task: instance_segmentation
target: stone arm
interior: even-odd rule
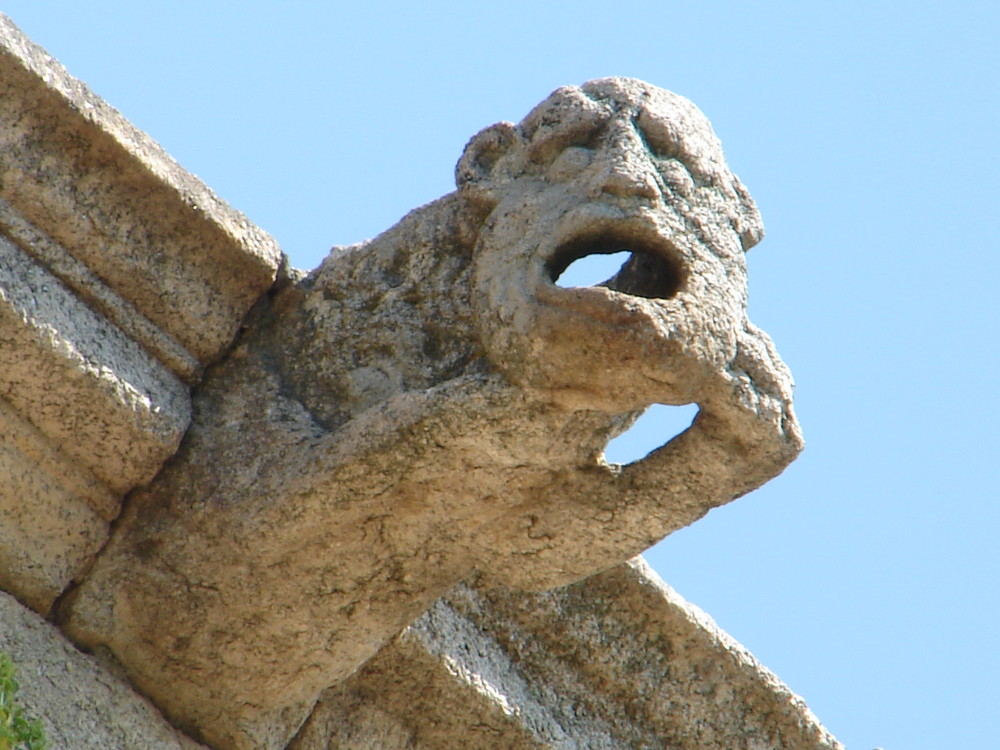
[[[699,400],[700,412],[688,429],[642,459],[624,466],[603,463],[569,472],[532,499],[482,531],[481,547],[494,552],[481,566],[482,575],[505,585],[529,589],[547,589],[586,577],[634,556],[675,530],[696,521],[713,508],[746,494],[780,473],[802,449],[803,441],[792,407],[792,378],[767,335],[748,322],[740,338],[736,358]]]

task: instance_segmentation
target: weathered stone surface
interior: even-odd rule
[[[248,309],[273,284],[282,255],[273,241],[180,168],[159,147],[93,94],[0,14],[0,463],[7,475],[0,485],[0,583],[42,613],[88,565],[107,538],[108,523],[119,514],[121,495],[149,481],[176,450],[192,416],[189,387],[232,342]]]
[[[494,125],[472,139],[457,169],[459,191],[418,210],[375,240],[335,251],[315,273],[290,279],[258,308],[237,350],[208,373],[196,397],[194,422],[176,458],[150,487],[134,494],[111,542],[61,613],[61,622],[79,642],[110,647],[138,685],[180,724],[220,748],[280,748],[299,725],[324,687],[347,678],[438,597],[476,570],[495,584],[541,589],[565,584],[606,569],[780,472],[802,446],[791,406],[791,379],[768,338],[747,320],[744,251],[762,235],[759,217],[744,188],[729,171],[707,120],[686,100],[638,81],[607,79],[557,91],[518,125]],[[698,402],[701,411],[691,428],[642,460],[621,468],[603,461],[603,448],[646,404]],[[626,249],[634,255],[617,276],[598,288],[560,289],[553,280],[575,257]]]
[[[20,33],[9,19],[0,16],[0,168],[0,195],[28,223],[51,241],[45,253],[57,246],[90,269],[102,288],[91,292],[81,288],[81,296],[99,299],[111,292],[126,300],[133,316],[145,318],[178,343],[195,360],[182,365],[180,349],[164,352],[162,345],[152,339],[141,341],[159,356],[173,360],[184,378],[195,376],[194,367],[213,361],[230,343],[245,312],[272,283],[281,255],[273,240],[184,170],[153,141],[66,72],[62,66]]]
[[[10,655],[15,664],[20,687],[18,698],[30,716],[42,719],[50,750],[196,750],[203,747],[171,728],[156,709],[135,693],[126,681],[116,676],[96,660],[77,651],[57,629],[7,595],[0,593],[0,651]]]
[[[54,276],[15,245],[0,238],[0,395],[40,430],[65,455],[94,474],[118,494],[151,479],[164,461],[175,452],[190,419],[190,401],[187,387],[129,337],[81,301]]]
[[[842,748],[801,701],[699,610],[683,600],[638,559],[573,585],[542,594],[479,590],[462,584],[440,601],[348,680],[327,690],[288,750],[324,750],[377,747],[386,750],[450,750],[455,747],[500,750],[541,750],[545,748],[671,748],[678,750],[836,750]]]
[[[119,497],[87,471],[81,469],[56,450],[39,431],[0,400],[0,528],[0,588],[12,592],[39,612],[47,613],[56,597],[64,590],[69,581],[87,565],[106,540],[110,523],[118,509]]]

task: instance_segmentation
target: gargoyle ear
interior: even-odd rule
[[[468,199],[481,203],[495,204],[497,200],[492,189],[497,181],[493,171],[498,161],[516,144],[520,141],[520,134],[516,125],[508,122],[500,122],[486,128],[479,132],[469,141],[456,167],[455,177],[457,186]]]

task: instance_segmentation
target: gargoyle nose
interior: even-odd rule
[[[659,187],[651,170],[644,165],[636,164],[634,160],[619,157],[608,166],[602,175],[600,181],[600,191],[622,197],[637,196],[647,198],[655,198],[659,192]]]
[[[605,150],[602,168],[598,175],[596,187],[602,192],[624,197],[636,196],[646,198],[654,198],[659,195],[660,189],[654,168],[646,152],[646,146],[633,132],[619,132],[612,135]]]

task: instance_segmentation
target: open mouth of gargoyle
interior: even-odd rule
[[[596,255],[609,255],[625,252],[629,253],[628,258],[612,277],[595,286],[604,287],[628,295],[653,299],[670,299],[679,291],[683,282],[683,270],[674,250],[669,244],[656,238],[651,241],[637,234],[612,230],[598,233],[588,233],[573,238],[559,245],[555,250],[546,266],[550,280],[555,283],[570,265],[581,259]]]

